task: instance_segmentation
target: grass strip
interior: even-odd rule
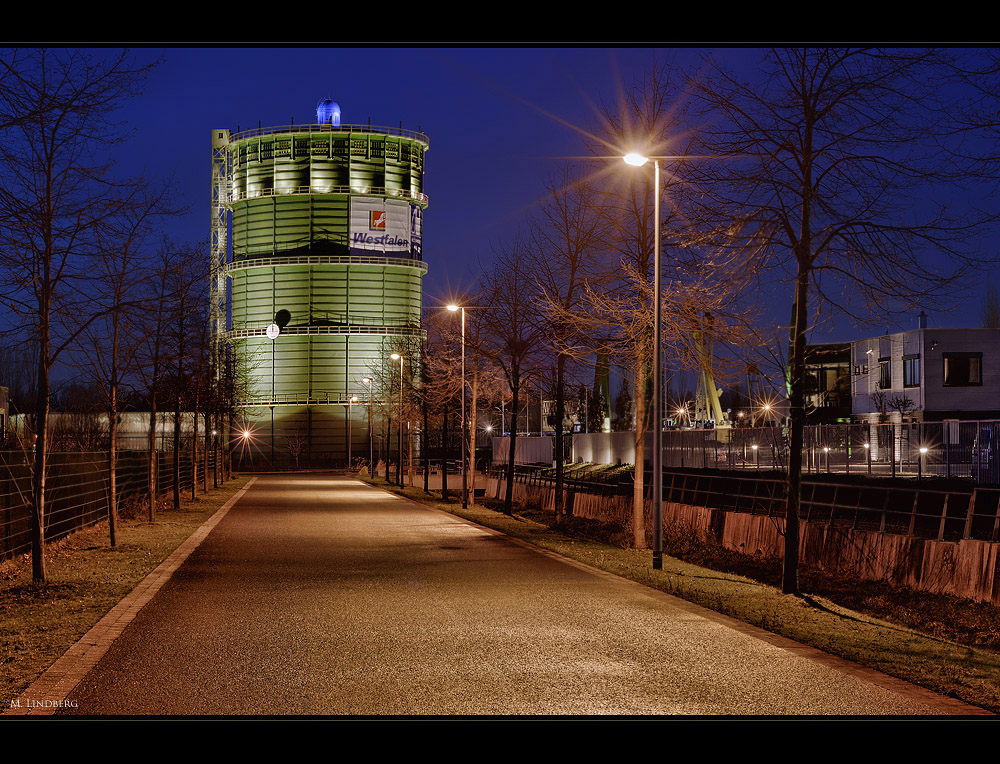
[[[118,545],[110,548],[106,521],[84,529],[46,546],[47,583],[37,585],[32,581],[30,554],[0,563],[0,710],[6,709],[27,687],[224,504],[238,492],[251,477],[235,477],[220,488],[183,503],[179,510],[161,509],[154,524],[138,519],[121,518],[118,529]]]
[[[927,633],[876,612],[863,612],[846,607],[821,594],[784,595],[779,588],[743,575],[715,570],[664,554],[662,570],[652,570],[650,551],[623,548],[592,537],[598,529],[587,523],[569,523],[557,528],[541,522],[553,514],[521,505],[511,517],[497,510],[500,502],[487,501],[464,510],[456,498],[442,503],[439,492],[425,493],[421,488],[397,488],[380,479],[362,478],[375,485],[605,571],[667,593],[757,627],[995,713],[1000,713],[1000,652],[966,645]],[[750,559],[749,568],[759,565]]]

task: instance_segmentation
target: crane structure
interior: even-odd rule
[[[712,365],[712,341],[711,334],[713,323],[711,314],[705,313],[705,330],[693,332],[693,337],[698,368],[698,377],[695,404],[695,421],[705,426],[711,421],[716,429],[727,428],[731,426],[727,413],[722,410],[720,401],[721,389],[716,387]]]

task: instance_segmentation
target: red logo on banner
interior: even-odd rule
[[[386,211],[370,211],[370,230],[386,230]]]

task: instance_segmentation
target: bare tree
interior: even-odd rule
[[[469,500],[470,506],[475,504],[476,473],[475,460],[479,408],[481,401],[498,401],[503,383],[498,368],[490,363],[484,351],[485,346],[489,338],[489,315],[488,306],[476,306],[466,311],[466,368],[467,388],[470,404],[467,435],[470,445],[471,463],[466,466],[472,469]]]
[[[655,187],[652,172],[629,172],[621,157],[636,150],[650,156],[676,154],[679,91],[677,78],[668,62],[661,62],[651,67],[623,93],[621,102],[604,106],[600,123],[593,132],[592,154],[609,162],[605,169],[604,204],[613,225],[611,233],[612,259],[617,263],[617,283],[604,289],[591,284],[586,291],[584,316],[590,318],[586,331],[594,338],[604,337],[604,346],[593,343],[590,349],[609,353],[630,378],[635,392],[635,463],[633,505],[633,542],[636,548],[646,548],[644,507],[645,495],[644,476],[645,436],[652,419],[651,383],[653,343],[652,279],[654,262],[654,195],[664,191]],[[662,223],[666,231],[675,214],[668,205]],[[603,329],[594,317],[605,317]],[[667,189],[674,184],[667,174]]]
[[[942,183],[955,180],[940,144],[938,87],[941,58],[935,50],[797,49],[768,50],[755,77],[732,73],[714,60],[688,82],[698,122],[691,153],[720,160],[683,165],[684,180],[698,195],[688,194],[692,218],[713,231],[727,231],[731,245],[753,254],[761,264],[795,273],[790,382],[791,428],[782,591],[798,593],[799,512],[804,422],[805,347],[811,296],[848,314],[864,318],[868,310],[924,303],[953,282],[956,271],[942,272],[920,259],[929,249],[961,266],[968,252],[963,246],[976,230],[971,219],[956,217],[944,203]]]
[[[290,455],[293,457],[296,469],[299,469],[299,459],[307,444],[307,440],[298,429],[291,435],[286,438],[286,447]]]
[[[171,211],[168,189],[152,191],[147,187],[137,186],[123,211],[97,234],[97,249],[90,278],[100,316],[86,331],[78,365],[103,391],[108,418],[108,514],[110,546],[117,544],[117,469],[119,402],[123,385],[136,373],[142,339],[143,315],[149,308],[144,299],[145,285],[151,274],[145,246],[155,224]]]
[[[424,323],[428,336],[422,350],[421,361],[422,377],[418,395],[421,412],[424,416],[424,444],[427,449],[425,464],[425,488],[429,482],[429,435],[433,423],[440,427],[441,451],[441,500],[447,500],[449,495],[447,463],[447,453],[450,421],[455,412],[460,409],[461,381],[461,346],[460,329],[456,330],[456,323],[450,312],[432,309],[427,311]]]
[[[573,358],[570,348],[578,345],[577,324],[571,317],[580,310],[586,286],[596,290],[610,279],[606,254],[610,229],[609,218],[601,202],[602,198],[579,171],[566,166],[547,182],[547,192],[531,224],[532,272],[537,282],[541,303],[548,319],[546,335],[556,356],[554,387],[555,401],[555,492],[554,511],[557,522],[564,511],[564,422],[566,418],[566,385],[567,367]]]
[[[182,414],[186,404],[192,404],[197,422],[198,381],[205,378],[209,349],[206,283],[208,259],[198,246],[186,249],[193,256],[185,258],[185,268],[170,271],[171,312],[165,334],[170,360],[167,369],[171,400],[173,404],[173,451],[172,455],[173,483],[173,505],[176,510],[180,508],[180,486],[182,439]],[[197,423],[192,443],[192,465],[195,465],[197,442]]]
[[[916,404],[912,399],[907,396],[893,396],[887,403],[888,408],[898,413],[901,421],[905,421],[905,417],[916,408]]]
[[[103,151],[124,137],[120,129],[108,120],[122,100],[135,95],[150,67],[136,66],[126,52],[103,59],[85,51],[32,49],[4,59],[0,114],[9,115],[0,148],[0,273],[3,280],[0,299],[29,327],[38,352],[35,415],[38,424],[32,480],[32,568],[34,581],[46,581],[44,554],[45,483],[48,449],[46,435],[50,391],[49,374],[61,355],[99,314],[84,286],[93,254],[99,249],[98,234],[128,206],[129,190],[145,184],[142,180],[116,184]]]
[[[492,270],[482,277],[479,304],[485,308],[483,316],[486,341],[482,345],[482,352],[501,369],[511,394],[507,487],[504,506],[504,513],[512,514],[513,484],[519,402],[523,384],[530,379],[532,372],[531,362],[538,352],[545,336],[538,316],[538,294],[535,282],[526,275],[532,261],[527,242],[517,237],[513,242],[500,248],[495,254]]]
[[[154,522],[158,495],[158,486],[156,433],[158,426],[158,406],[165,392],[165,375],[168,363],[172,360],[169,331],[176,314],[173,291],[181,273],[193,257],[190,249],[176,245],[168,239],[162,239],[149,264],[149,277],[141,283],[142,301],[145,307],[137,317],[141,322],[141,338],[137,351],[137,383],[141,386],[150,411],[148,438],[148,521]]]

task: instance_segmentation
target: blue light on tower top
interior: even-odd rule
[[[318,124],[329,124],[333,126],[340,126],[341,122],[341,110],[339,104],[332,100],[327,98],[320,101],[317,105],[316,111]]]

